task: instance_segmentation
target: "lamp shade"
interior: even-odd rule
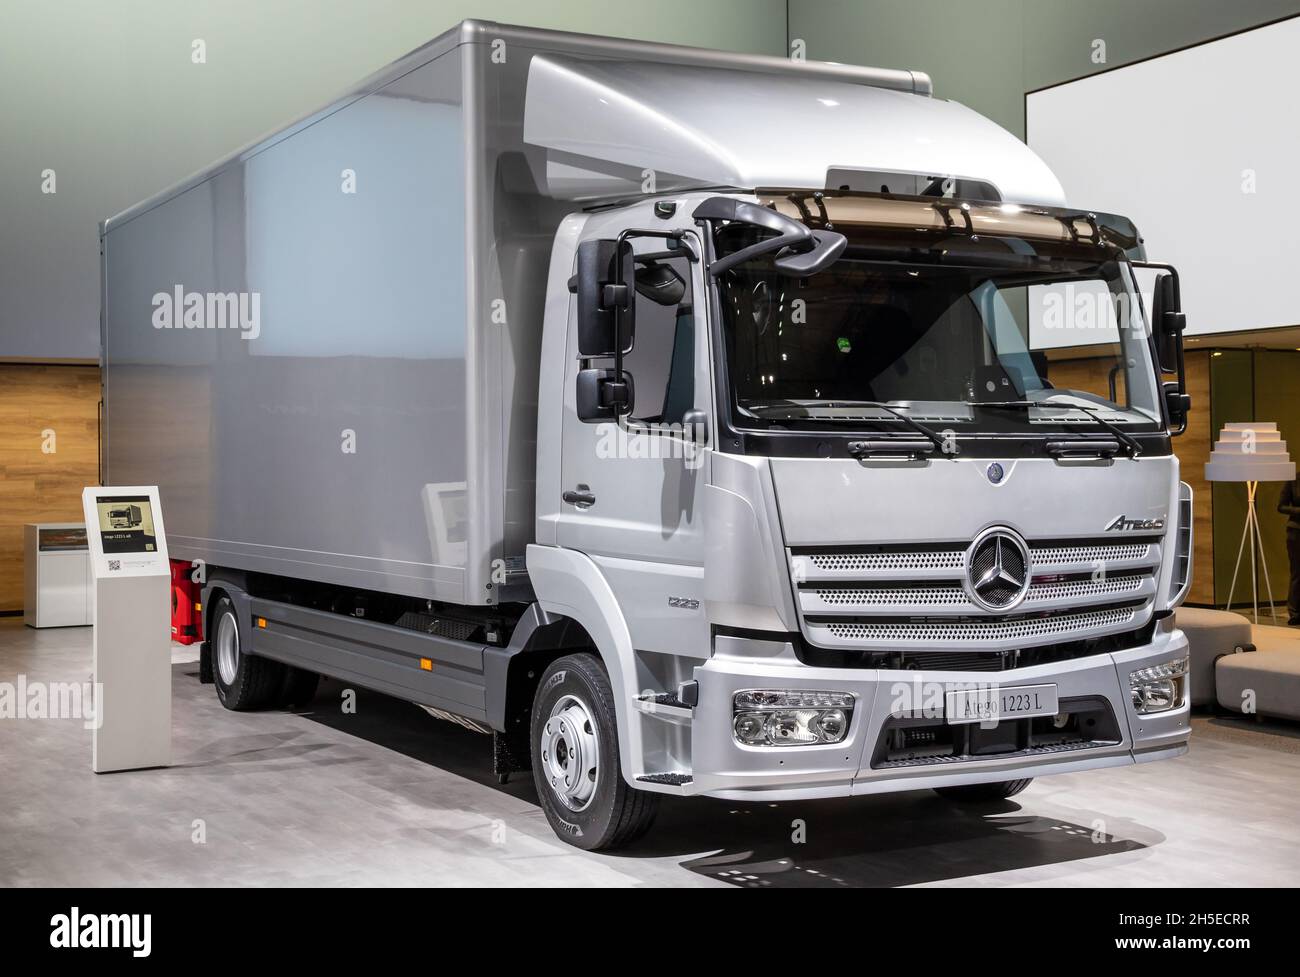
[[[1296,478],[1296,464],[1289,457],[1286,442],[1282,440],[1276,424],[1267,422],[1242,422],[1225,424],[1211,453],[1210,459],[1205,468],[1206,481],[1241,482],[1270,481],[1290,481]]]

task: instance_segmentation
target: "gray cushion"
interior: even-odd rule
[[[1260,715],[1300,720],[1300,630],[1273,626],[1256,626],[1254,630],[1254,643],[1259,650],[1225,657],[1219,660],[1216,667],[1217,698],[1220,705],[1238,712],[1243,711],[1244,693],[1252,690],[1255,700],[1255,711]]]
[[[1215,669],[1214,664],[1216,658],[1233,653],[1235,649],[1251,642],[1251,625],[1248,619],[1239,614],[1209,609],[1183,607],[1176,610],[1176,624],[1187,636],[1189,644],[1189,676],[1192,705],[1209,705],[1216,701]]]

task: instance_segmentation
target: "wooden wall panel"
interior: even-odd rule
[[[98,406],[100,395],[99,368],[92,366],[0,364],[0,612],[21,610],[24,600],[23,525],[30,522],[82,521],[81,494],[84,487],[98,483]]]

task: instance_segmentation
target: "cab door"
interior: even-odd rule
[[[570,302],[561,467],[563,504],[556,528],[558,544],[587,554],[597,564],[617,596],[629,627],[634,647],[641,651],[708,656],[708,632],[703,603],[703,540],[701,520],[709,454],[695,428],[686,429],[689,411],[706,411],[711,401],[711,378],[701,262],[686,256],[646,260],[648,254],[664,251],[663,238],[632,238],[638,286],[628,299],[636,304],[631,351],[623,357],[624,372],[632,377],[631,411],[615,420],[587,424],[577,417],[574,394],[580,368],[612,366],[612,358],[582,358],[578,350],[576,302]],[[678,295],[666,268],[682,280],[684,287]],[[703,253],[694,239],[695,255]]]

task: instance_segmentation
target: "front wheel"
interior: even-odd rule
[[[935,792],[948,799],[959,802],[990,802],[1009,798],[1020,793],[1032,783],[1032,778],[1011,781],[964,785],[936,788]]]
[[[545,670],[534,698],[531,725],[532,768],[539,799],[553,830],[564,840],[584,850],[613,849],[630,843],[647,832],[657,812],[659,799],[655,794],[633,789],[625,781],[620,770],[618,740],[612,688],[601,662],[591,654],[575,654],[558,659]]]

